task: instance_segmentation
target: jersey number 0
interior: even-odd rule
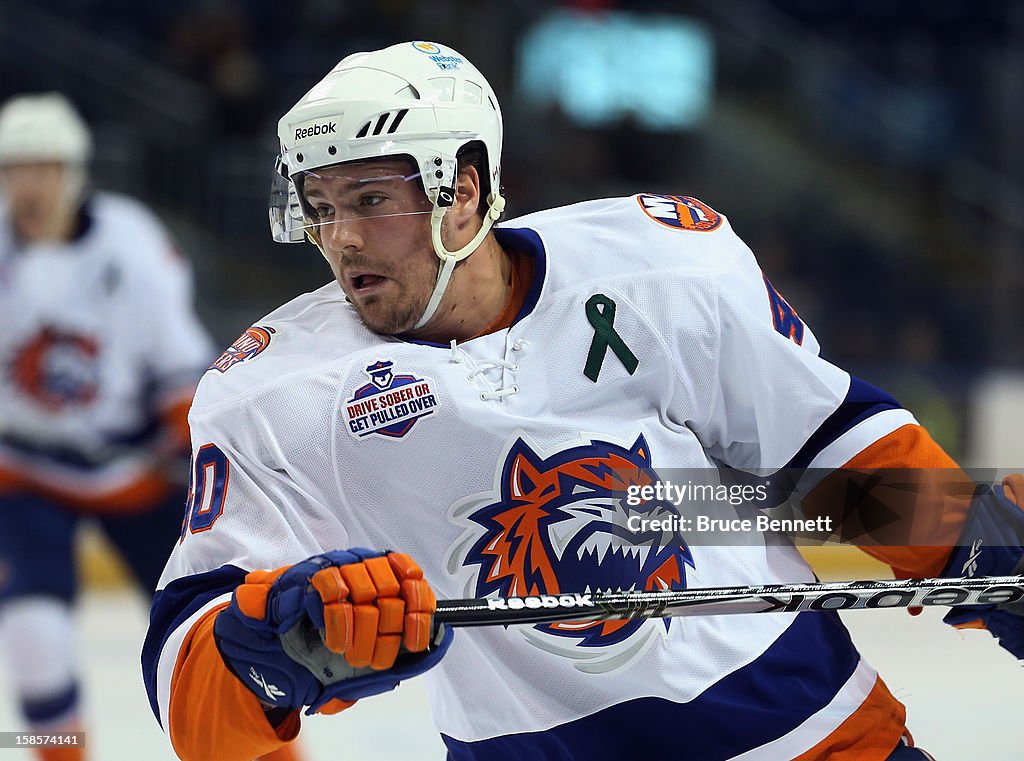
[[[186,513],[182,528],[182,541],[185,536],[185,527],[192,534],[209,530],[223,512],[226,492],[229,480],[230,468],[226,455],[214,444],[210,443],[200,447],[194,456],[190,476],[190,482]]]

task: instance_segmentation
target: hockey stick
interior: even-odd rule
[[[518,624],[542,624],[570,620],[574,621],[648,618],[690,615],[819,611],[927,606],[983,605],[1014,603],[1024,599],[1024,576],[1002,576],[967,579],[873,580],[674,590],[576,593],[520,597],[449,600],[438,601],[434,621],[458,627]]]

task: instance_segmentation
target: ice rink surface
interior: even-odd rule
[[[914,619],[902,610],[874,610],[843,614],[862,652],[882,674],[891,689],[908,707],[909,725],[919,745],[930,750],[939,761],[1022,761],[1024,753],[1024,668],[982,632],[958,632],[940,623],[941,610],[929,610]],[[151,714],[140,676],[138,657],[146,627],[146,610],[140,599],[127,592],[94,592],[84,595],[79,611],[83,632],[80,649],[83,656],[89,733],[86,741],[91,761],[171,761],[175,758]],[[432,728],[425,691],[414,679],[391,694],[369,699],[338,716],[305,718],[301,736],[308,761],[424,761],[444,759],[444,748]],[[0,731],[22,731],[8,689],[0,690]],[[32,759],[30,751],[0,749],[0,759]],[[0,663],[0,685],[7,683],[5,663]]]

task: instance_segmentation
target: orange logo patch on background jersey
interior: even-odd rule
[[[90,404],[99,396],[99,344],[94,338],[65,331],[51,327],[47,327],[16,350],[11,367],[12,378],[16,387],[35,402],[50,410],[57,410],[67,406]]]
[[[648,217],[662,225],[675,229],[695,231],[712,231],[721,225],[721,216],[704,203],[691,197],[675,195],[641,194],[636,197],[640,206]]]

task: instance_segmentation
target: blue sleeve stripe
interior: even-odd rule
[[[720,680],[696,698],[684,704],[652,697],[626,701],[582,718],[542,731],[511,734],[468,743],[443,735],[451,761],[570,761],[583,758],[685,758],[706,761],[725,761],[788,734],[826,706],[850,679],[860,660],[845,628],[834,613],[804,613],[757,659]]]
[[[156,688],[158,665],[164,645],[171,634],[194,613],[215,598],[232,591],[242,583],[247,572],[234,566],[226,565],[215,570],[174,580],[154,596],[150,614],[150,624],[142,652],[142,672],[152,710],[159,723],[160,719]]]
[[[859,423],[883,411],[893,409],[903,409],[899,402],[884,391],[858,378],[851,376],[850,388],[845,398],[838,408],[820,425],[786,467],[800,469],[808,467],[819,453]]]

